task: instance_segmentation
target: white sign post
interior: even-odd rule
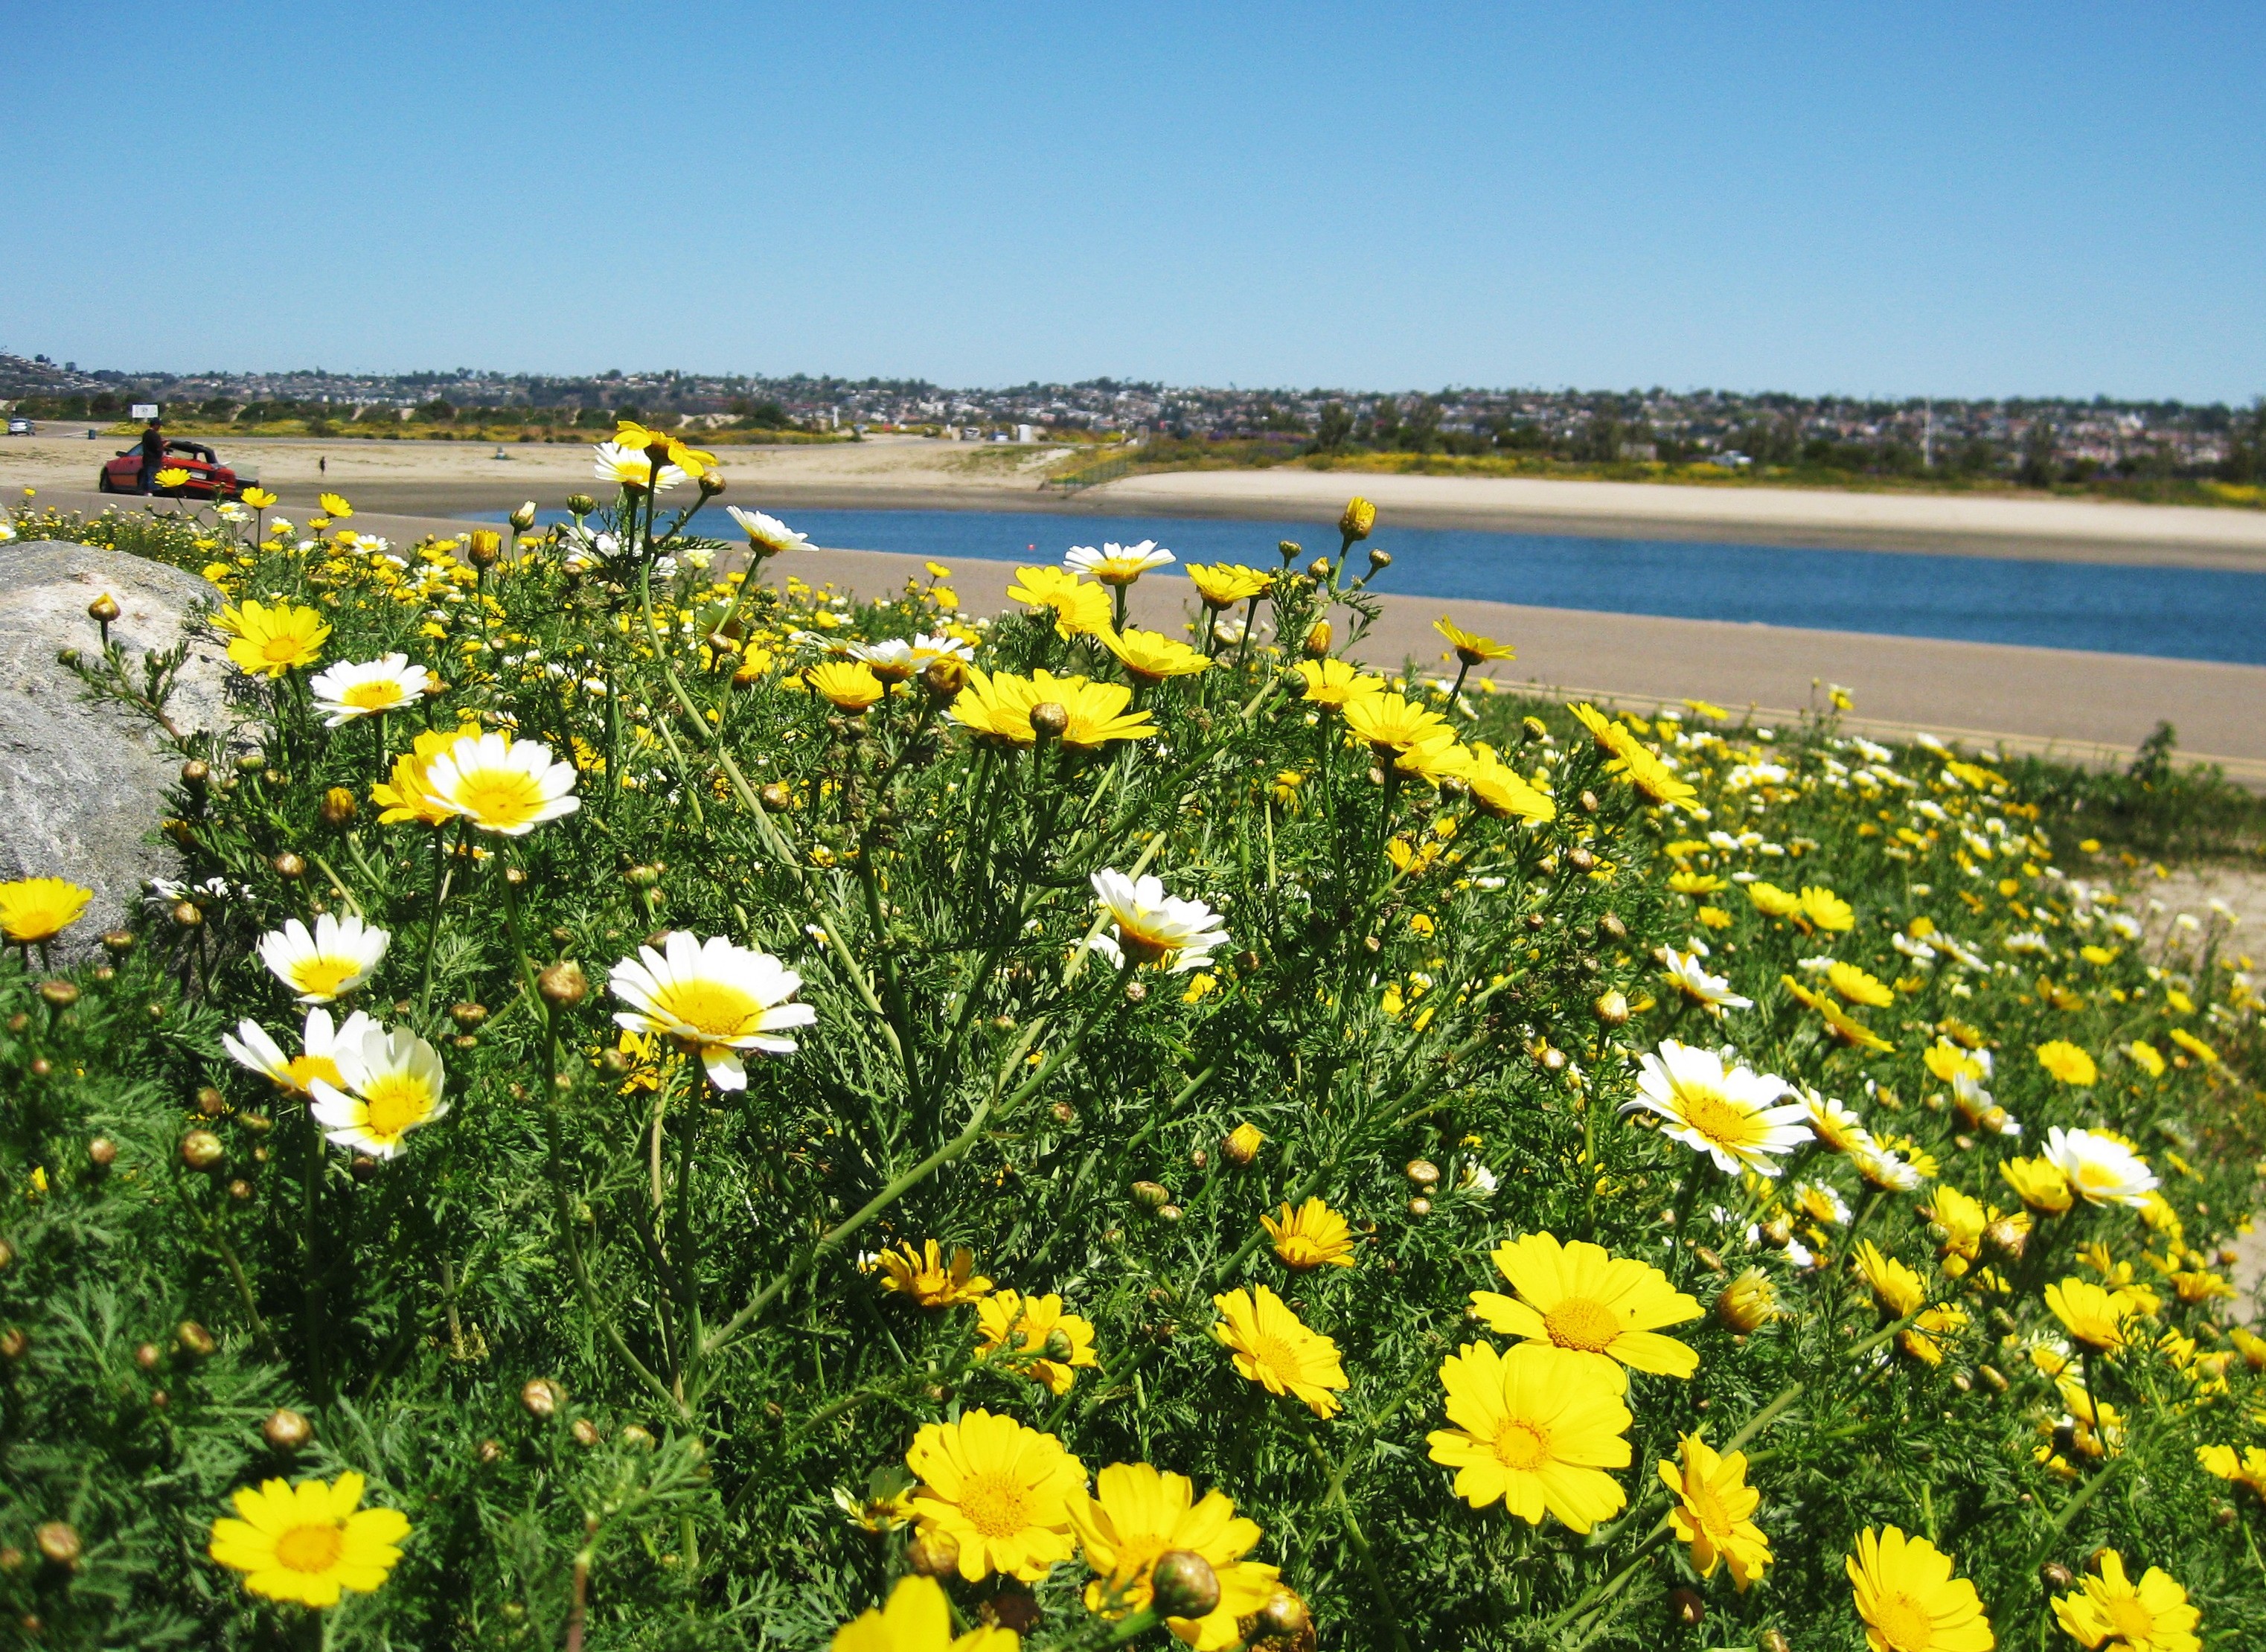
[[[158,404],[133,404],[130,411],[133,420],[145,420],[158,418],[160,411]]]

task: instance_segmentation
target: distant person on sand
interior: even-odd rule
[[[148,422],[140,442],[142,458],[138,491],[144,495],[157,492],[155,479],[158,471],[164,466],[165,450],[160,419],[152,418]]]
[[[326,477],[327,462],[326,455],[318,455],[318,473]]]

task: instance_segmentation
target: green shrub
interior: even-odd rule
[[[633,490],[539,540],[373,549],[333,524],[310,553],[237,524],[40,523],[206,570],[265,711],[234,736],[192,738],[166,826],[190,867],[96,968],[50,973],[22,892],[0,981],[1,1603],[48,1645],[815,1646],[1006,1508],[954,1487],[938,1452],[1016,1423],[1034,1466],[1061,1443],[1121,1523],[1144,1463],[1225,1495],[1256,1531],[1128,1531],[1115,1597],[1100,1537],[1042,1531],[1027,1583],[998,1575],[963,1541],[952,1609],[1056,1647],[1167,1643],[1144,1603],[1159,1547],[1204,1552],[1158,1575],[1192,1611],[1213,1575],[1227,1592],[1210,1638],[1281,1647],[1860,1645],[1846,1556],[1889,1525],[1941,1546],[2010,1647],[2058,1635],[2041,1573],[2109,1546],[2184,1586],[2213,1645],[2266,1636],[2257,1493],[2204,1471],[2198,1448],[2257,1444],[2266,1346],[2221,1326],[2225,1256],[2262,1151],[2253,967],[2216,925],[2172,955],[2145,947],[2093,863],[2038,824],[2052,778],[1843,735],[1540,708],[1343,666],[1371,608],[1343,552],[1319,572],[1285,568],[1189,649],[1114,632],[1108,587],[1027,569],[1005,617],[974,618],[938,577],[873,603],[763,578],[785,532],[753,518],[757,578],[710,578],[717,546]],[[321,1616],[258,1597],[208,1553],[231,1490],[354,1473],[409,1525],[398,1566]],[[307,1013],[262,943],[327,917],[391,938],[372,975],[333,1005],[414,1035],[446,1068],[443,1116],[419,1066],[267,1078],[223,1046],[301,1052]],[[1745,1454],[1771,1563],[1751,1589],[1695,1570],[1658,1473],[1686,1436]],[[2001,1167],[2042,1157],[2055,1127],[2119,1131],[2150,1166],[2114,1201],[2027,1214]],[[1854,1151],[1765,1142],[1733,1175],[1683,1140],[1740,1137],[1765,1074],[1862,1116]],[[670,1000],[710,1035],[688,1049],[633,1022],[672,933],[745,951]],[[2076,1356],[2043,1295],[2068,1277],[2113,1287],[2126,1348]],[[1548,1290],[1556,1242],[1604,1246],[1662,1335],[1582,1354],[1633,1327],[1594,1275]],[[337,663],[377,662],[402,703],[330,725]],[[1514,1471],[1551,1427],[1598,1448],[1547,1485]],[[1180,907],[1098,905],[1098,874],[1154,875]],[[132,700],[141,669],[89,640],[90,691]],[[1736,1045],[1730,1101],[1662,1086]],[[1492,1413],[1444,1407],[1504,1356]],[[1506,1379],[1572,1410],[1502,1412]]]

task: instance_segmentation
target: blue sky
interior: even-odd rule
[[[2071,393],[2242,400],[2266,390],[2266,28],[2249,5],[1144,5],[1116,7],[226,4],[106,16],[10,0],[0,88],[10,157],[1,184],[0,347],[112,367],[800,370],[992,384],[1108,375],[1211,384],[1706,386],[1882,394]]]

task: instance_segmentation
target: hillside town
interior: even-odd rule
[[[695,428],[837,435],[906,431],[976,441],[1239,442],[1251,454],[1362,450],[1444,455],[1530,454],[1598,464],[1639,462],[1809,467],[1895,474],[2019,472],[2025,480],[2083,480],[2094,475],[2256,480],[2266,457],[2266,399],[2248,406],[2050,398],[1889,399],[1713,390],[1443,389],[1433,391],[1181,386],[1110,378],[989,388],[950,388],[923,380],[648,371],[558,376],[460,369],[390,375],[328,371],[162,373],[98,369],[0,352],[0,402],[31,418],[117,420],[141,402],[254,433],[261,425],[294,420],[318,434],[389,420],[433,430],[457,423],[606,428],[619,416],[674,417]]]

